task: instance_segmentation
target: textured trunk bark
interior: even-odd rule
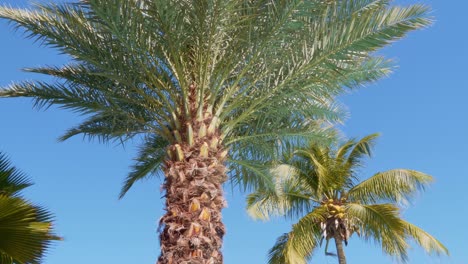
[[[337,254],[339,262],[339,264],[346,264],[346,260],[343,245],[343,240],[339,232],[335,232],[334,238],[336,246]]]
[[[226,181],[226,169],[224,163],[227,152],[219,145],[219,133],[206,128],[210,120],[185,124],[190,128],[181,136],[188,137],[194,136],[185,143],[171,145],[168,151],[170,157],[166,162],[164,171],[166,178],[163,187],[166,193],[166,214],[160,219],[160,230],[161,254],[158,260],[157,264],[223,264],[223,258],[221,253],[222,239],[226,229],[221,221],[221,210],[227,205],[223,196],[222,184]]]

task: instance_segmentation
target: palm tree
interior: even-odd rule
[[[221,211],[225,204],[221,185],[230,177],[233,183],[249,188],[271,184],[268,163],[284,145],[295,145],[306,140],[326,141],[330,138],[326,123],[340,121],[342,114],[334,98],[347,87],[353,88],[379,79],[389,73],[391,64],[387,59],[374,55],[376,50],[402,37],[408,32],[429,25],[428,8],[420,5],[405,7],[390,7],[387,0],[325,1],[275,0],[82,0],[77,3],[53,4],[38,4],[33,11],[0,6],[0,16],[27,32],[29,36],[70,56],[73,62],[65,66],[30,68],[26,71],[57,77],[53,82],[32,81],[13,84],[0,92],[0,97],[33,97],[37,108],[57,105],[84,114],[87,119],[66,132],[62,141],[79,134],[102,141],[125,142],[132,137],[140,140],[140,152],[121,192],[121,198],[135,182],[150,175],[163,174],[167,213],[160,219],[161,254],[158,263],[222,263],[221,245],[225,229],[221,220]]]
[[[11,165],[4,155],[0,153],[0,263],[5,264],[34,264],[39,263],[46,250],[54,240],[60,240],[60,237],[54,236],[52,228],[52,214],[45,209],[35,205],[27,201],[18,195],[18,192],[31,185],[31,183],[24,175]]]
[[[340,264],[346,264],[343,243],[347,245],[350,237],[356,232],[364,241],[374,241],[381,245],[384,252],[403,261],[407,260],[408,239],[412,239],[428,252],[448,253],[447,249],[436,239],[418,227],[401,219],[399,205],[406,204],[412,196],[432,181],[432,176],[416,171],[405,169],[396,169],[378,173],[363,181],[359,181],[358,170],[362,164],[363,157],[371,155],[371,149],[378,134],[374,134],[365,137],[358,141],[350,140],[338,147],[312,144],[307,148],[297,150],[281,164],[276,166],[272,171],[276,176],[275,188],[259,190],[248,196],[249,211],[253,217],[265,219],[273,215],[280,215],[291,217],[302,216],[289,233],[282,235],[270,251],[269,264],[305,264],[314,250],[326,240],[325,253],[335,255],[327,251],[329,240],[334,239]]]

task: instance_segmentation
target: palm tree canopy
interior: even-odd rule
[[[0,263],[5,264],[34,264],[39,263],[50,245],[55,240],[60,240],[61,238],[53,234],[52,225],[53,218],[52,214],[45,209],[31,203],[16,195],[19,190],[31,185],[29,181],[24,175],[11,165],[4,155],[0,153]]]
[[[305,263],[311,256],[314,249],[319,246],[321,240],[333,238],[330,233],[337,230],[329,229],[330,225],[343,229],[341,233],[345,242],[354,232],[367,241],[374,241],[381,245],[384,252],[403,261],[407,260],[408,239],[412,239],[426,251],[432,253],[448,253],[447,248],[435,238],[421,229],[401,219],[399,204],[406,204],[414,194],[423,189],[433,180],[431,176],[414,170],[398,169],[380,172],[363,181],[359,180],[359,169],[363,164],[363,158],[371,155],[372,148],[378,135],[374,134],[358,140],[350,140],[337,147],[315,143],[306,148],[300,149],[285,157],[284,162],[272,169],[272,174],[276,175],[275,188],[261,189],[248,196],[248,206],[250,214],[255,218],[265,219],[274,215],[286,216],[292,218],[300,217],[299,222],[294,225],[291,232],[280,237],[270,252],[270,263]]]
[[[26,71],[58,77],[58,81],[50,82],[33,81],[16,83],[0,91],[0,97],[33,97],[38,108],[56,104],[85,115],[86,120],[64,133],[62,140],[80,134],[103,141],[124,140],[138,136],[142,140],[140,152],[122,190],[122,195],[138,180],[158,172],[165,157],[167,145],[189,140],[192,128],[186,123],[192,119],[209,119],[211,124],[199,130],[218,130],[223,144],[229,151],[228,160],[235,182],[261,186],[269,183],[269,176],[264,163],[273,158],[278,149],[312,139],[329,139],[329,131],[324,128],[324,123],[342,120],[342,112],[334,99],[346,87],[355,88],[389,74],[391,62],[373,52],[402,37],[410,31],[430,24],[427,7],[420,5],[405,7],[389,7],[389,0],[318,1],[280,0],[236,1],[216,0],[82,0],[77,3],[53,4],[37,4],[31,11],[0,6],[0,16],[22,29],[31,37],[70,56],[72,60],[69,65],[28,68]]]

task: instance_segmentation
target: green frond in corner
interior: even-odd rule
[[[42,258],[54,240],[61,240],[61,238],[53,234],[53,230],[52,226],[53,220],[52,214],[42,207],[36,206],[19,196],[17,192],[31,185],[30,181],[10,163],[2,153],[0,153],[0,263],[5,264],[19,264],[24,263],[39,264]]]
[[[12,166],[5,156],[0,152],[0,195],[10,196],[14,196],[20,191],[32,185],[25,175]]]
[[[20,198],[16,198],[0,195],[0,259],[2,259],[2,264],[25,263],[39,263],[43,255],[54,240],[61,239],[51,233],[52,229],[51,225],[53,218],[49,212],[42,208],[34,206]]]

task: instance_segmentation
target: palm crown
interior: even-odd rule
[[[2,97],[23,96],[35,98],[37,107],[56,104],[87,115],[87,120],[67,132],[61,139],[80,134],[105,140],[124,139],[139,135],[144,135],[140,156],[123,190],[123,194],[137,180],[155,171],[166,157],[165,149],[169,144],[188,140],[190,132],[219,128],[221,141],[230,150],[231,166],[239,177],[261,172],[251,160],[268,160],[274,152],[275,140],[294,140],[322,136],[317,127],[317,120],[339,120],[340,115],[334,99],[344,86],[355,87],[380,78],[389,72],[389,61],[371,53],[412,30],[428,24],[426,7],[417,5],[406,8],[396,7],[387,9],[388,1],[220,1],[150,1],[86,0],[78,4],[40,5],[33,11],[1,7],[0,15],[26,30],[30,35],[72,57],[72,63],[62,67],[27,68],[27,71],[55,76],[61,80],[55,83],[27,82],[12,85],[1,93]],[[193,119],[207,119],[206,128],[191,128],[186,123]],[[244,177],[244,179],[261,179],[261,177]]]
[[[226,179],[226,162],[234,181],[253,187],[272,184],[266,164],[286,145],[296,145],[310,139],[321,140],[330,138],[325,123],[341,120],[341,113],[334,97],[341,93],[344,87],[356,87],[383,77],[389,72],[390,64],[388,60],[375,55],[374,51],[402,37],[408,32],[429,24],[426,6],[390,7],[388,0],[330,1],[273,0],[239,1],[216,0],[83,0],[78,3],[39,5],[33,11],[0,7],[0,17],[10,21],[47,45],[71,56],[72,62],[66,66],[30,68],[26,71],[59,77],[57,82],[25,82],[14,84],[0,92],[1,97],[33,97],[38,108],[54,104],[85,114],[86,120],[64,133],[63,140],[78,134],[97,138],[103,141],[128,139],[137,136],[141,139],[140,152],[122,190],[122,197],[137,180],[164,170],[168,214],[160,220],[164,227],[161,241],[170,241],[171,247],[162,242],[163,253],[170,247],[178,252],[163,254],[162,263],[181,262],[195,258],[221,263],[221,255],[204,249],[220,247],[220,238],[224,233],[219,214],[224,204],[221,185]],[[184,252],[191,252],[189,256],[178,259]],[[216,247],[203,244],[215,243]],[[179,240],[179,236],[189,236]]]
[[[349,237],[355,233],[367,241],[374,241],[381,245],[384,252],[403,261],[407,260],[408,239],[413,239],[428,252],[447,253],[447,249],[437,240],[418,227],[401,219],[398,204],[406,204],[412,196],[432,181],[432,177],[417,171],[404,169],[396,169],[378,173],[363,181],[359,180],[358,171],[365,156],[370,156],[372,146],[377,135],[373,134],[358,141],[350,140],[336,148],[322,145],[312,144],[307,148],[297,150],[280,165],[273,169],[276,179],[275,188],[256,191],[248,197],[249,212],[255,217],[265,219],[272,215],[282,215],[291,217],[302,216],[290,232],[280,237],[270,252],[270,263],[305,263],[315,249],[325,239],[327,243],[325,250],[327,254],[328,240],[333,239],[343,241],[347,245]]]
[[[0,152],[0,263],[5,264],[24,264],[29,263],[34,264],[39,263],[48,248],[54,240],[61,239],[53,234],[52,225],[52,214],[43,208],[32,204],[19,196],[19,192],[32,184],[21,172],[19,172],[15,167],[11,166],[7,159]]]

